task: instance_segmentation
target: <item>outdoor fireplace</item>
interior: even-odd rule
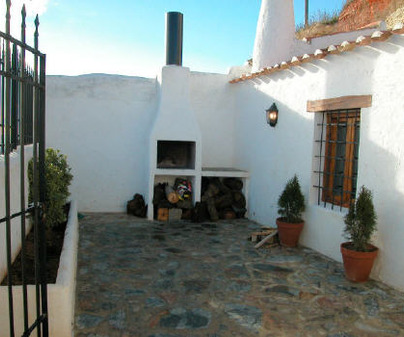
[[[149,140],[149,175],[147,201],[147,218],[152,221],[159,212],[162,220],[166,215],[170,220],[170,211],[183,210],[182,215],[191,213],[195,203],[201,201],[202,193],[202,178],[210,178],[213,182],[222,181],[227,178],[236,178],[242,181],[241,187],[221,200],[220,216],[230,214],[226,208],[234,205],[233,199],[236,200],[236,209],[233,213],[238,217],[247,213],[248,172],[231,168],[202,168],[202,136],[197,117],[193,109],[191,95],[198,94],[197,88],[191,85],[192,75],[189,68],[182,66],[182,13],[169,12],[166,18],[167,29],[166,54],[166,64],[157,78],[157,86],[159,101],[158,109]],[[210,202],[216,202],[212,197],[204,193],[204,197],[211,198]],[[211,219],[215,218],[211,214]]]
[[[168,141],[158,140],[157,145],[157,168],[176,169],[195,169],[195,142],[191,141]]]
[[[177,178],[186,179],[192,183],[192,203],[200,200],[202,149],[201,134],[196,116],[192,108],[190,96],[190,88],[191,74],[189,68],[182,67],[182,13],[169,12],[166,18],[167,29],[166,52],[166,65],[162,68],[161,73],[158,77],[158,84],[159,106],[150,137],[150,151],[148,209],[148,219],[153,219],[154,212],[153,205],[153,196],[155,186],[160,183],[166,183],[173,187]]]

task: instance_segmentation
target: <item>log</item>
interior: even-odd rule
[[[238,191],[234,191],[232,192],[234,201],[233,206],[234,206],[237,208],[238,208],[242,209],[246,207],[246,200],[242,192]]]
[[[206,203],[207,203],[207,208],[210,218],[211,221],[215,221],[214,222],[219,220],[219,216],[217,210],[215,206],[214,200],[213,198],[209,198]]]
[[[256,248],[256,249],[261,247],[262,245],[268,241],[278,233],[277,229],[276,231],[275,229],[274,232],[267,236],[257,244],[253,247],[255,248]]]
[[[207,204],[204,202],[197,202],[195,206],[194,211],[192,217],[192,221],[195,222],[202,222],[208,220],[209,216],[207,209]]]
[[[157,214],[157,220],[160,221],[168,221],[169,211],[169,209],[165,208],[159,208]]]
[[[210,178],[210,183],[214,184],[219,189],[219,193],[221,194],[225,194],[230,193],[230,189],[225,185],[222,182],[219,177],[212,177],[214,178]]]
[[[161,201],[166,199],[165,190],[165,188],[166,184],[161,183],[154,186],[153,203],[153,205],[158,205]]]
[[[223,209],[225,210],[221,210],[219,213],[220,218],[223,219],[229,220],[234,219],[237,217],[235,212],[231,209]]]
[[[193,213],[193,209],[183,209],[182,215],[181,218],[183,220],[192,220]]]
[[[206,201],[209,199],[214,197],[218,195],[220,191],[217,185],[210,183],[209,184],[205,192],[202,197],[202,201]]]
[[[179,197],[178,195],[171,186],[167,185],[165,187],[165,191],[166,197],[169,202],[173,204],[175,204],[179,201]]]
[[[177,208],[186,209],[192,209],[193,207],[193,205],[192,200],[179,200],[177,204],[176,205]]]
[[[243,183],[242,180],[235,178],[226,178],[223,180],[223,184],[227,187],[232,190],[241,191],[243,187]]]
[[[231,193],[228,193],[220,196],[216,196],[215,199],[215,205],[218,210],[221,210],[226,208],[231,207],[231,206],[233,202],[233,197]]]
[[[234,205],[232,205],[232,208],[233,210],[236,214],[237,218],[244,218],[244,216],[247,210],[245,209],[247,208],[239,208]]]

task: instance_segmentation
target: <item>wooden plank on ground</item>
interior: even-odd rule
[[[253,247],[255,248],[259,248],[270,239],[275,236],[278,232],[276,229],[275,231],[274,231],[270,234],[268,235],[262,240],[257,244]]]

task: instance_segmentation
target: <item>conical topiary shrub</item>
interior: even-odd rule
[[[278,214],[282,216],[276,220],[279,236],[281,244],[289,247],[293,247],[297,246],[300,235],[304,225],[304,222],[302,218],[302,214],[305,209],[304,195],[303,194],[296,174],[293,178],[288,181],[283,191],[278,200]]]
[[[341,248],[346,278],[355,282],[364,282],[368,280],[371,271],[378,252],[378,248],[369,243],[376,228],[377,222],[377,216],[374,208],[371,191],[362,186],[357,199],[350,207],[348,213],[345,217],[345,234],[349,241],[341,244]]]

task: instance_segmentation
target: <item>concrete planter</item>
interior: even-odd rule
[[[48,284],[49,329],[51,337],[71,337],[73,334],[73,327],[75,295],[77,260],[78,232],[77,203],[73,200],[70,207],[58,272],[55,284]],[[5,285],[0,288],[0,303],[4,304],[0,308],[0,337],[9,337],[9,330],[8,293],[8,289]],[[16,335],[22,335],[23,321],[23,313],[22,286],[13,286],[14,311],[15,331]],[[29,320],[30,324],[34,321],[36,314],[36,298],[34,285],[27,285]]]

